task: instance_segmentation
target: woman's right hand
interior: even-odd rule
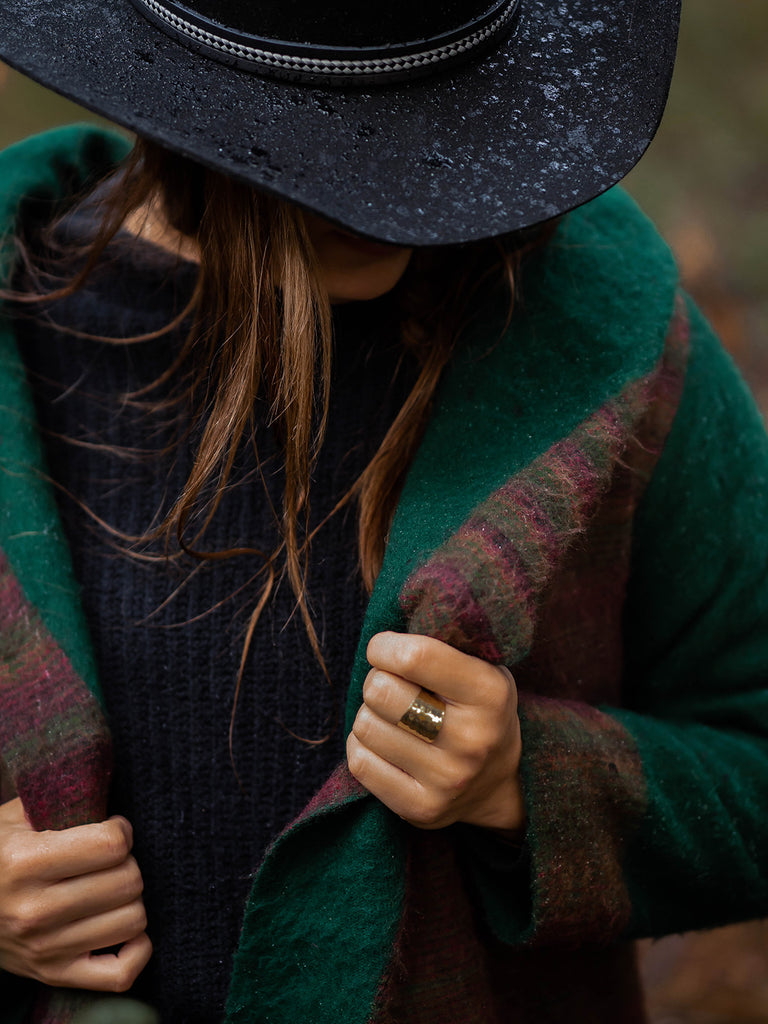
[[[35,832],[27,821],[19,798],[0,805],[0,968],[50,985],[103,991],[122,992],[128,990],[149,959],[153,948],[146,932],[146,916],[142,899],[143,882],[137,863],[130,854],[133,838],[130,823],[119,815],[100,823],[82,825],[59,831]],[[118,952],[94,953],[118,945]]]

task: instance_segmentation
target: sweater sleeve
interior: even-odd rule
[[[768,851],[768,558],[768,441],[760,416],[735,369],[696,308],[691,308],[691,354],[682,401],[662,456],[637,513],[624,624],[623,706],[594,708],[586,704],[522,695],[523,777],[529,816],[530,891],[524,893],[518,879],[476,878],[489,922],[501,939],[512,943],[582,945],[712,926],[768,914],[768,879],[761,867]]]

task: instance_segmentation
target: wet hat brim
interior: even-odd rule
[[[669,88],[677,38],[680,0],[521,0],[514,29],[499,46],[430,77],[376,86],[324,87],[270,79],[191,51],[146,20],[128,0],[0,0],[0,58],[44,85],[127,128],[216,169],[282,197],[363,235],[402,245],[456,244],[513,231],[558,215],[598,195],[623,177],[640,158],[658,127]]]

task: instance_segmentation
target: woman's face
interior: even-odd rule
[[[322,278],[333,304],[375,299],[390,291],[398,282],[406,269],[412,253],[411,249],[370,241],[339,228],[314,215],[305,213],[305,222],[319,260]]]

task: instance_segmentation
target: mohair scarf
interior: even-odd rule
[[[453,829],[422,833],[405,825],[359,786],[343,764],[272,848],[256,877],[246,912],[227,1011],[227,1022],[477,1024],[497,1021],[644,1020],[631,952],[616,940],[636,932],[645,907],[624,876],[628,843],[645,828],[650,789],[636,740],[617,712],[592,706],[620,704],[622,677],[621,619],[630,563],[633,518],[678,408],[685,375],[688,328],[684,305],[675,299],[676,272],[662,243],[626,197],[616,191],[569,216],[523,280],[522,303],[502,339],[503,307],[479,314],[440,386],[434,414],[403,490],[383,567],[369,607],[349,692],[348,726],[361,701],[367,639],[382,628],[427,633],[513,671],[519,686],[532,878],[500,886],[458,856]],[[35,430],[34,417],[8,320],[2,324],[0,562],[0,754],[33,828],[60,828],[105,817],[111,745],[85,629]],[[72,128],[20,144],[0,157],[0,222],[11,232],[18,216],[49,216],[123,157],[125,141],[91,128]],[[66,1023],[89,996],[8,979],[9,998],[0,1019]]]

